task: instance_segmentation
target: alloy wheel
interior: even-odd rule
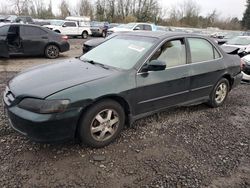
[[[92,121],[90,129],[91,129],[91,134],[94,139],[98,141],[103,141],[107,140],[113,136],[116,132],[118,128],[119,121],[119,117],[117,112],[115,110],[111,109],[105,109],[97,114]]]
[[[227,84],[222,82],[217,88],[216,90],[215,97],[215,101],[219,104],[223,102],[226,97],[228,88],[227,89]]]

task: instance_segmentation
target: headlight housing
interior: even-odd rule
[[[68,106],[70,102],[69,100],[44,100],[32,98],[25,98],[18,104],[18,108],[19,107],[26,110],[37,113],[44,114],[57,113],[64,112]]]

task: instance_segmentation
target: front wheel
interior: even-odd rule
[[[115,140],[122,130],[124,126],[125,122],[125,114],[123,109],[120,104],[112,100],[105,100],[96,104],[89,108],[85,114],[83,116],[80,121],[78,134],[81,141],[88,146],[96,148],[104,147],[110,143]]]
[[[59,57],[59,52],[60,54],[59,48],[55,45],[48,45],[45,50],[45,56],[50,59],[54,59]]]
[[[208,103],[209,105],[210,106],[215,108],[216,107],[222,106],[225,101],[228,95],[229,91],[229,86],[230,88],[229,81],[225,78],[223,78],[218,82],[217,83],[213,89],[212,93],[210,95],[210,99]]]

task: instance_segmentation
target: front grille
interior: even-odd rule
[[[3,98],[6,105],[9,106],[12,104],[15,99],[15,97],[13,93],[12,93],[8,87],[7,86],[4,92],[3,97]]]

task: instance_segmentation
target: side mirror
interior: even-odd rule
[[[157,60],[153,60],[143,66],[141,72],[156,71],[161,71],[166,69],[166,63],[163,61]]]
[[[67,27],[64,23],[62,26],[63,27]]]
[[[135,27],[134,30],[141,30],[140,27]]]

